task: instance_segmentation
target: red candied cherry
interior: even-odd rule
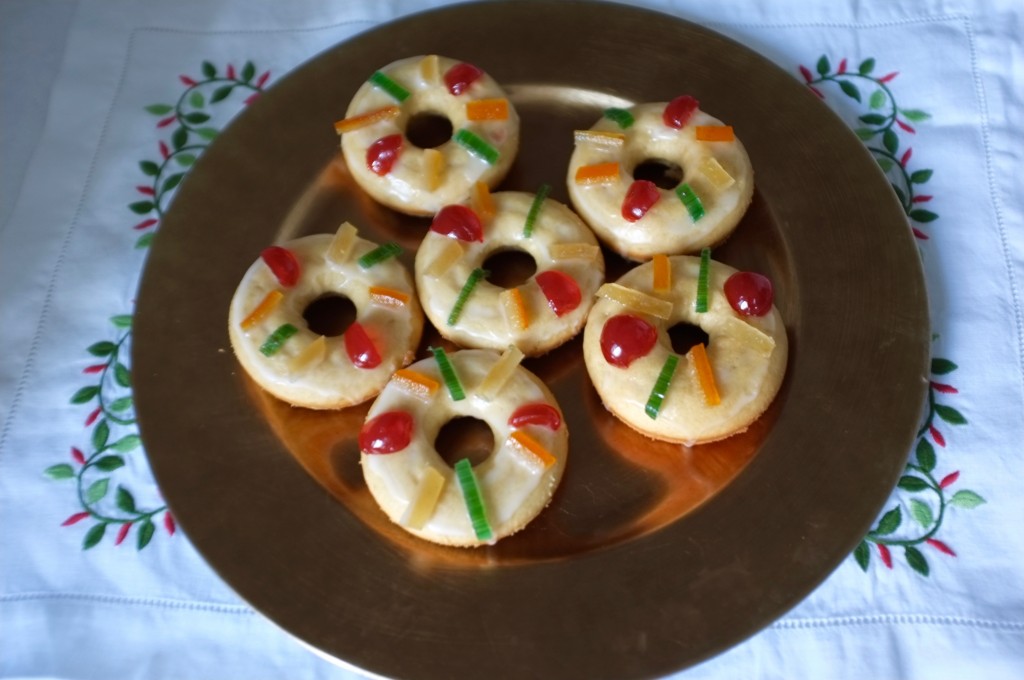
[[[623,314],[611,317],[606,321],[601,333],[600,344],[603,355],[608,363],[617,367],[626,368],[634,361],[648,355],[656,343],[657,339],[657,332],[653,325],[638,316]]]
[[[262,251],[261,258],[283,287],[293,287],[297,283],[301,273],[301,267],[295,255],[289,250],[280,246],[269,246]]]
[[[378,139],[369,146],[366,153],[366,160],[368,168],[378,176],[385,176],[391,171],[402,150],[403,138],[401,134],[393,134]]]
[[[354,321],[345,331],[343,339],[346,352],[353,364],[358,368],[371,369],[380,365],[381,361],[380,354],[362,325]]]
[[[691,96],[687,95],[677,97],[667,104],[663,112],[663,121],[665,125],[676,129],[680,129],[686,125],[694,113],[699,107],[699,102]]]
[[[582,300],[582,295],[578,284],[567,274],[554,270],[549,270],[536,275],[535,280],[546,298],[550,307],[558,318],[575,310],[580,304]]]
[[[508,421],[508,425],[514,428],[519,428],[529,425],[537,425],[555,431],[561,426],[561,417],[558,411],[549,404],[541,403],[525,404],[514,411]]]
[[[451,94],[457,96],[468,90],[473,83],[483,76],[483,71],[477,67],[471,64],[463,62],[452,67],[445,73],[443,78],[446,85]]]
[[[760,274],[752,272],[738,272],[729,277],[725,283],[724,290],[729,303],[736,312],[749,316],[763,316],[769,313],[773,304],[773,287],[771,281],[766,277]]]
[[[621,213],[624,219],[630,222],[635,222],[641,219],[660,198],[660,191],[654,183],[648,180],[635,180],[628,189],[622,205]]]
[[[389,411],[381,414],[364,423],[358,438],[360,450],[368,454],[390,454],[405,449],[411,441],[413,426],[413,418],[408,412],[400,411]]]
[[[463,241],[483,241],[483,229],[481,221],[473,210],[465,206],[456,204],[443,207],[435,216],[430,228],[434,232]]]

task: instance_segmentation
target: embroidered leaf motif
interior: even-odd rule
[[[173,106],[166,104],[151,104],[153,105],[145,106],[145,110],[152,114],[157,115],[163,115],[168,113],[174,110]]]
[[[933,523],[934,517],[931,509],[928,505],[917,499],[911,499],[910,503],[911,513],[915,520],[923,527],[928,527]]]
[[[916,571],[924,576],[928,576],[930,571],[929,566],[927,561],[921,552],[912,546],[907,546],[904,552],[905,558],[908,564]]]
[[[100,542],[104,536],[107,524],[101,523],[92,527],[86,534],[83,541],[83,549],[88,549],[92,548]]]
[[[914,109],[902,109],[900,113],[909,120],[913,122],[921,122],[930,119],[931,115],[923,111]]]
[[[234,88],[234,85],[227,85],[216,88],[210,98],[210,103],[216,103],[225,99],[230,95]]]
[[[109,478],[102,478],[92,483],[85,491],[85,498],[88,503],[93,504],[104,498],[108,492],[109,484]]]
[[[152,161],[141,161],[139,165],[143,173],[148,176],[156,176],[160,170],[160,166],[156,163]]]
[[[120,453],[124,453],[132,451],[140,445],[141,441],[139,436],[134,434],[123,437],[113,444],[111,448]]]
[[[918,442],[915,453],[917,463],[923,472],[930,472],[935,468],[936,462],[936,455],[934,447],[927,439],[921,438]]]
[[[925,223],[931,222],[938,219],[938,215],[930,211],[922,209],[917,209],[910,212],[909,215],[914,221]]]
[[[913,183],[920,184],[928,182],[932,176],[933,172],[931,169],[923,169],[913,172],[910,176],[910,181]]]
[[[72,404],[81,404],[89,402],[97,396],[100,390],[98,386],[88,386],[80,389],[72,396],[71,401]]]
[[[884,536],[892,533],[897,530],[902,522],[902,514],[899,505],[883,515],[874,533]]]
[[[137,539],[137,549],[141,550],[149,544],[154,534],[155,526],[150,519],[146,519],[140,527]]]
[[[129,204],[129,209],[138,214],[146,214],[150,212],[154,209],[155,205],[152,201],[140,201]]]
[[[985,499],[975,492],[968,490],[960,490],[953,495],[950,501],[955,506],[967,509],[971,509],[986,503]]]
[[[128,490],[121,486],[118,486],[115,496],[117,507],[127,513],[133,513],[136,511],[136,507],[134,498]]]
[[[71,465],[67,464],[57,464],[46,468],[45,473],[51,478],[55,480],[74,478],[75,472]]]
[[[877,110],[883,107],[887,98],[885,93],[882,89],[877,89],[871,94],[869,101],[869,108]],[[883,121],[879,121],[884,123],[884,118]]]
[[[868,58],[861,62],[858,71],[861,75],[867,75],[871,73],[874,68],[875,64],[875,58]]]
[[[857,547],[854,552],[854,558],[862,570],[866,571],[869,565],[870,559],[870,550],[869,545],[866,541],[862,541]]]
[[[844,80],[839,82],[840,88],[847,96],[859,102],[861,101],[861,95],[859,89],[849,81]]]
[[[958,368],[957,364],[947,359],[937,358],[933,358],[931,362],[931,373],[938,375],[944,375],[950,373]]]
[[[899,488],[909,491],[921,491],[929,487],[926,481],[918,477],[910,475],[905,475],[899,480],[898,485]]]
[[[891,153],[896,153],[899,148],[899,139],[897,134],[890,128],[883,131],[883,144],[887,151]]]
[[[106,472],[111,472],[124,466],[125,462],[121,456],[113,455],[109,455],[103,457],[96,461],[94,465],[99,469]]]
[[[828,74],[831,68],[830,63],[826,56],[822,55],[819,59],[816,66],[817,71],[822,77]]]
[[[966,418],[956,409],[945,405],[937,404],[935,406],[935,412],[940,418],[948,423],[958,425],[967,423]]]
[[[212,78],[216,77],[217,73],[217,69],[211,62],[207,61],[203,61],[201,68],[203,75],[207,78]]]

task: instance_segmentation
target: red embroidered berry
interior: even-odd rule
[[[770,280],[765,276],[751,272],[738,272],[729,277],[724,285],[724,291],[731,306],[738,313],[749,316],[764,316],[770,312],[773,304],[773,288]]]
[[[403,138],[400,133],[379,138],[369,146],[366,153],[366,161],[369,169],[378,176],[384,176],[388,174],[399,157],[402,149]]]
[[[393,453],[404,449],[410,444],[413,428],[413,418],[409,413],[401,411],[392,411],[383,413],[366,422],[361,429],[359,436],[359,446],[361,451],[368,454],[384,454]]]
[[[642,318],[632,315],[624,314],[612,317],[607,320],[602,330],[600,341],[602,352],[607,362],[612,365],[623,368],[628,367],[633,361],[648,355],[653,348],[657,340],[657,332],[651,324]]]
[[[464,205],[450,205],[442,208],[435,216],[430,228],[434,232],[463,241],[483,241],[483,228],[480,220],[474,211]]]

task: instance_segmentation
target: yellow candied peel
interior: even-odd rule
[[[574,143],[578,145],[582,143],[590,143],[606,147],[618,148],[623,146],[625,141],[625,134],[620,132],[591,130],[574,130]]]
[[[470,202],[471,208],[477,215],[482,222],[487,222],[493,217],[496,211],[492,195],[488,186],[484,181],[476,181],[473,187]]]
[[[635,312],[652,316],[662,319],[667,319],[672,315],[673,305],[672,301],[660,299],[621,285],[617,283],[605,283],[597,291],[598,296],[618,303]]]
[[[492,401],[498,394],[524,358],[522,351],[515,346],[509,346],[492,367],[481,382],[477,390],[477,394],[486,401]]]
[[[418,484],[413,499],[407,507],[399,522],[402,526],[413,529],[421,529],[433,514],[446,482],[446,477],[432,466],[428,466]]]
[[[710,182],[715,189],[722,190],[731,186],[735,183],[735,179],[730,175],[714,157],[708,156],[700,163],[699,168],[700,173]]]
[[[592,261],[596,260],[600,251],[600,247],[594,244],[580,243],[554,243],[549,248],[549,254],[552,259],[557,261],[578,259],[583,260]]]
[[[775,350],[776,342],[771,336],[743,320],[737,317],[727,316],[723,321],[724,325],[723,334],[736,340],[742,345],[751,349],[761,355],[767,357]]]
[[[428,83],[434,83],[438,82],[440,78],[439,59],[437,55],[432,54],[424,57],[419,64],[420,76]]]
[[[433,261],[424,270],[425,275],[433,278],[437,278],[442,276],[463,256],[464,252],[463,248],[457,240],[453,239],[446,239],[444,244]]]
[[[300,373],[310,369],[320,364],[326,355],[326,339],[322,334],[310,343],[293,358],[290,368],[293,372]]]
[[[351,255],[353,247],[358,236],[358,229],[349,222],[345,221],[338,229],[327,251],[327,258],[330,262],[340,265],[345,263]]]
[[[425,178],[425,184],[428,190],[433,191],[439,188],[443,181],[446,168],[444,155],[436,149],[425,149],[423,152],[423,166]]]
[[[283,293],[278,290],[272,290],[263,299],[240,323],[241,329],[246,330],[254,326],[269,315],[277,306],[283,298]]]

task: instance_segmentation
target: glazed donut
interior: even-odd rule
[[[346,118],[335,123],[346,163],[356,183],[377,201],[402,213],[425,216],[435,214],[442,206],[466,199],[477,181],[493,188],[506,176],[519,148],[519,117],[501,87],[487,74],[471,64],[433,55],[399,59],[376,72],[356,92],[347,110]],[[453,132],[448,139],[410,140],[410,124],[439,117],[447,120]],[[438,144],[435,148],[421,148],[417,142],[426,146]]]
[[[708,248],[700,256],[658,256],[626,273],[615,283],[602,286],[584,331],[584,357],[588,373],[606,408],[627,424],[648,437],[690,445],[718,440],[745,430],[770,405],[781,385],[787,364],[787,336],[782,317],[773,304],[771,281],[757,273],[739,272],[725,264],[711,260]],[[679,323],[697,326],[708,336],[708,345],[698,344],[682,357],[674,352],[668,330]],[[706,287],[701,284],[702,270],[706,272]],[[700,311],[702,298],[706,303],[706,311]]]
[[[568,207],[546,196],[546,186],[535,195],[522,192],[500,192],[485,195],[476,209],[462,204],[448,205],[437,214],[417,253],[414,268],[420,300],[428,317],[443,336],[462,346],[502,350],[512,343],[529,356],[538,356],[571,339],[582,328],[596,292],[603,279],[604,265],[602,253],[591,231]],[[487,281],[484,266],[489,255],[511,250],[523,251],[532,257],[537,272],[518,287],[506,289]]]
[[[431,349],[434,355],[396,373],[371,406],[359,437],[362,470],[370,492],[389,518],[413,534],[436,543],[457,546],[488,545],[525,527],[549,502],[562,476],[568,451],[568,431],[557,402],[542,381],[518,364],[523,355],[512,347],[503,354],[488,350],[460,350],[449,355],[440,349]],[[442,427],[451,419],[472,416],[489,424],[495,441],[492,453],[473,467],[467,457],[450,466],[438,452],[434,443]]]
[[[567,181],[570,198],[576,210],[608,247],[631,260],[646,260],[657,254],[689,254],[723,241],[739,223],[753,196],[753,170],[746,151],[730,127],[699,109],[696,99],[684,95],[668,103],[639,104],[629,109],[610,108],[590,130],[575,131],[576,146],[570,160]],[[660,184],[642,177],[646,168],[655,168],[655,174],[663,173]],[[674,189],[658,188],[677,181]]]
[[[335,235],[321,234],[306,236],[266,249],[244,275],[233,296],[229,312],[229,332],[232,349],[245,370],[264,390],[293,405],[317,409],[337,409],[365,401],[378,393],[394,371],[412,361],[422,332],[423,318],[410,275],[404,265],[395,258],[401,248],[391,243],[380,246],[358,237],[355,227],[345,222]],[[330,298],[346,298],[355,308],[355,321],[339,336],[327,337],[309,328],[304,316],[312,304]]]

